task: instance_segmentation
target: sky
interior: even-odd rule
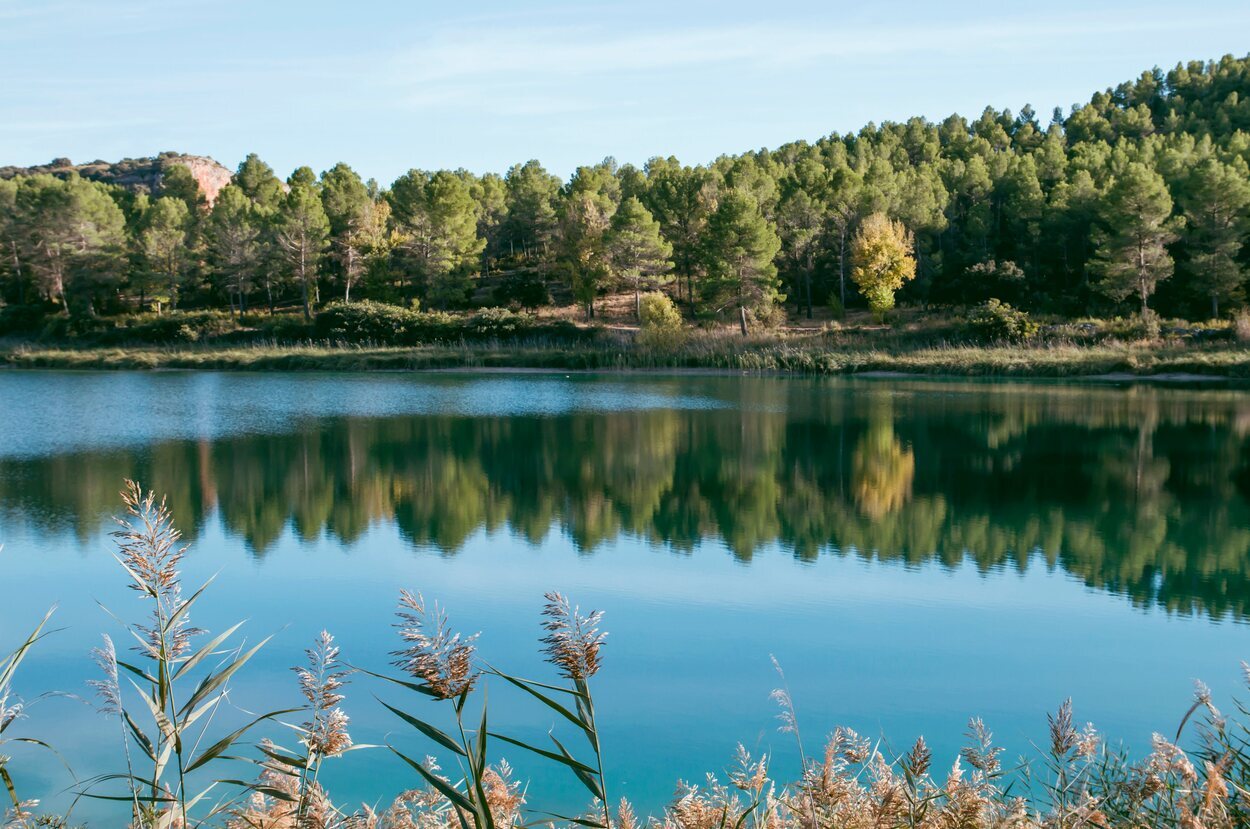
[[[751,2],[735,0],[644,0],[566,3],[481,1],[275,0],[0,0],[0,166],[147,156],[167,150],[212,156],[233,169],[248,152],[256,152],[283,176],[304,163],[319,173],[341,160],[386,184],[410,168],[500,171],[534,157],[560,176],[609,156],[639,165],[658,154],[700,164],[716,157],[920,115],[938,120],[955,111],[974,118],[988,105],[1015,110],[1030,102],[1046,122],[1054,106],[1068,107],[1155,66],[1250,53],[1250,2],[1132,0],[1051,0],[1045,3],[908,0]]]

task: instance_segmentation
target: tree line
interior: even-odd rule
[[[0,181],[0,295],[7,304],[52,303],[71,315],[162,307],[222,308],[236,313],[296,304],[308,318],[328,300],[362,298],[445,309],[489,305],[535,308],[551,303],[553,290],[595,315],[595,302],[607,292],[665,290],[694,318],[724,317],[770,325],[787,312],[811,317],[816,306],[889,308],[894,299],[931,306],[976,304],[994,298],[1034,311],[1070,316],[1132,312],[1219,318],[1245,305],[1250,255],[1250,58],[1226,58],[1145,73],[1043,122],[1029,105],[1018,113],[988,108],[974,121],[953,115],[937,124],[919,117],[692,165],[657,157],[640,167],[607,159],[560,180],[535,160],[516,165],[504,174],[411,170],[385,188],[341,163],[318,175],[302,166],[283,181],[257,155],[249,155],[210,206],[186,167],[166,166],[159,197],[70,176],[26,175]],[[874,282],[869,270],[874,255],[893,269]]]

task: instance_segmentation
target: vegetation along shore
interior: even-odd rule
[[[1091,320],[1047,326],[1026,343],[978,336],[978,320],[901,308],[892,327],[877,325],[866,312],[853,313],[843,322],[741,335],[732,330],[668,328],[645,321],[642,326],[584,327],[560,320],[544,321],[522,313],[492,311],[464,317],[436,316],[366,301],[329,306],[311,326],[293,326],[306,332],[303,339],[286,339],[267,316],[252,320],[215,314],[181,313],[128,318],[129,328],[106,330],[68,342],[15,339],[0,344],[0,365],[12,368],[105,369],[324,370],[400,370],[510,368],[565,370],[705,370],[808,374],[859,374],[870,372],[989,377],[1077,377],[1182,375],[1211,378],[1250,379],[1250,327],[1238,321],[1212,324],[1165,323],[1157,334],[1144,330],[1139,320]],[[426,330],[432,318],[445,328],[442,332]]]

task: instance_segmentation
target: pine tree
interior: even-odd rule
[[[228,298],[232,312],[246,312],[247,298],[254,286],[254,281],[263,256],[261,241],[263,222],[257,217],[255,205],[237,185],[229,184],[220,191],[204,223],[204,236],[209,264]]]
[[[522,165],[516,165],[509,170],[505,178],[507,216],[503,231],[503,242],[508,245],[507,255],[522,255],[529,259],[542,261],[546,258],[557,227],[556,201],[560,187],[559,180],[547,172],[538,161],[532,160]]]
[[[686,287],[686,300],[691,308],[695,307],[696,282],[703,260],[702,236],[713,201],[716,186],[714,176],[706,168],[682,166],[675,157],[651,159],[646,166],[648,189],[644,204],[659,223],[664,237],[673,247],[674,270],[678,281],[678,295],[680,299],[682,281]]]
[[[1245,162],[1238,159],[1236,166],[1223,163],[1214,158],[1207,158],[1192,168],[1188,176],[1180,199],[1187,225],[1183,248],[1185,252],[1183,268],[1192,288],[1210,300],[1212,319],[1219,317],[1221,301],[1239,300],[1243,297],[1246,270],[1241,260],[1243,241],[1250,226],[1247,210],[1250,206],[1250,176]]]
[[[63,180],[44,174],[22,179],[15,195],[14,210],[24,253],[44,298],[60,303],[70,314],[79,309],[94,312],[97,295],[113,285],[120,275],[126,243],[125,216],[103,185],[85,180],[74,174]]]
[[[176,309],[183,280],[186,274],[189,259],[188,234],[191,222],[191,214],[185,201],[171,196],[163,196],[155,201],[146,212],[139,240],[142,252],[149,268],[163,279],[168,289],[169,305],[171,310]]]
[[[709,216],[703,236],[703,265],[706,275],[706,291],[719,312],[730,307],[736,307],[743,336],[748,333],[748,311],[759,317],[770,316],[775,304],[786,299],[781,292],[774,259],[781,248],[781,242],[773,225],[764,218],[756,201],[750,194],[731,190],[721,195],[717,207]]]
[[[673,246],[662,237],[659,224],[636,197],[631,196],[623,201],[612,218],[607,238],[608,259],[614,276],[630,284],[634,291],[636,316],[641,320],[641,293],[645,283],[654,284],[671,271]]]
[[[470,276],[476,272],[486,242],[477,236],[477,210],[468,185],[453,173],[441,171],[432,175],[419,171],[411,171],[393,184],[389,197],[392,208],[392,220],[402,239],[400,244],[419,277],[424,280],[427,298],[439,307],[464,303],[471,288]]]
[[[312,319],[312,306],[317,299],[318,266],[329,235],[330,226],[311,169],[303,167],[294,172],[288,182],[290,188],[280,206],[276,221],[278,243],[289,270],[300,286],[303,313],[306,320]]]
[[[344,284],[344,301],[350,301],[352,288],[364,274],[368,231],[374,226],[374,202],[359,175],[347,164],[339,163],[321,176],[321,198],[329,223],[331,257],[336,266],[335,276]]]
[[[1096,288],[1117,302],[1137,293],[1143,319],[1149,315],[1149,299],[1160,281],[1168,279],[1173,274],[1173,260],[1166,247],[1176,240],[1181,222],[1172,216],[1173,202],[1162,176],[1141,162],[1131,162],[1113,180],[1103,199],[1101,213],[1101,225],[1095,228],[1093,238],[1096,252],[1090,265],[1099,278]]]

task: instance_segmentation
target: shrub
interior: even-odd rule
[[[467,331],[478,338],[496,338],[501,339],[513,337],[530,331],[534,325],[534,317],[528,313],[511,311],[505,308],[484,308],[467,319]]]
[[[551,299],[547,284],[540,274],[534,271],[515,271],[504,276],[492,291],[494,301],[502,305],[516,305],[526,309],[534,309],[550,303]]]
[[[972,311],[967,320],[968,330],[978,339],[989,342],[1001,341],[1020,342],[1032,339],[1039,331],[1039,325],[1029,317],[1028,313],[992,298]]]
[[[470,340],[507,340],[541,335],[564,340],[584,339],[589,335],[566,321],[539,325],[531,314],[500,308],[483,309],[469,316],[456,316],[442,312],[422,312],[370,301],[330,303],[315,319],[316,336],[337,341],[397,346],[411,346],[430,343]]]
[[[45,326],[47,317],[60,309],[54,303],[36,303],[21,305],[9,305],[0,307],[0,336],[36,333]]]
[[[643,295],[640,300],[640,329],[637,342],[647,347],[671,347],[680,344],[685,338],[685,330],[680,312],[667,294],[660,292],[651,292]]]
[[[112,329],[100,335],[101,341],[108,344],[126,342],[157,344],[177,342],[195,342],[220,336],[236,331],[239,327],[238,320],[227,312],[219,311],[177,311],[159,315],[153,314],[128,315],[114,318]]]
[[[754,329],[772,330],[782,327],[786,321],[786,314],[784,308],[779,304],[763,303],[747,311],[748,325]]]
[[[372,342],[388,344],[401,344],[409,342],[412,337],[411,332],[418,322],[419,311],[367,300],[350,303],[342,302],[329,303],[317,316],[315,322],[316,332],[323,337],[357,343]]]

